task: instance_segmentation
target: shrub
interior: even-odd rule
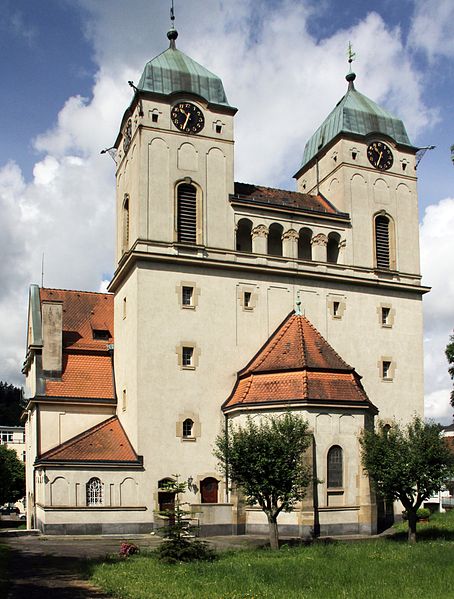
[[[203,561],[214,561],[217,557],[215,551],[205,542],[197,539],[193,540],[183,538],[178,540],[173,539],[163,542],[156,550],[159,560],[165,563],[174,564],[182,562]]]
[[[132,555],[139,553],[139,547],[132,543],[126,542],[122,542],[120,548],[119,555],[120,557],[125,558],[129,557]]]
[[[418,521],[419,520],[427,519],[430,517],[431,513],[429,509],[427,508],[419,508],[416,513]],[[408,519],[408,515],[405,509],[402,513],[402,519],[405,521],[409,520]]]

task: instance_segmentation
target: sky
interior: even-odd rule
[[[293,174],[299,169],[305,143],[346,91],[346,50],[349,40],[353,43],[357,89],[404,120],[412,143],[419,147],[435,145],[435,150],[427,151],[419,165],[420,236],[423,283],[433,288],[424,298],[425,346],[426,416],[447,425],[453,420],[449,397],[452,386],[444,351],[454,327],[454,280],[451,264],[454,254],[454,169],[449,150],[454,141],[454,3],[450,0],[383,0],[379,3],[360,0],[212,0],[175,0],[177,47],[221,77],[230,103],[240,109],[235,118],[235,180],[294,190]],[[42,259],[44,254],[44,285],[50,287],[104,291],[114,269],[114,162],[99,151],[114,144],[122,114],[133,96],[127,80],[138,82],[145,63],[168,47],[169,0],[0,0],[0,71],[3,77],[0,103],[0,380],[23,385],[20,370],[25,351],[28,291],[30,283],[41,283]]]

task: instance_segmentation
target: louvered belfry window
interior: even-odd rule
[[[375,218],[375,232],[376,254],[376,262],[377,268],[390,269],[390,221],[386,216],[380,215]]]
[[[178,186],[177,193],[177,216],[178,238],[179,242],[197,244],[197,190],[193,185],[187,184],[182,184]]]

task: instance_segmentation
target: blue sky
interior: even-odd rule
[[[292,176],[299,166],[305,142],[346,91],[346,48],[350,39],[356,52],[357,89],[404,119],[413,144],[438,146],[426,154],[418,168],[420,200],[422,261],[425,283],[434,286],[426,301],[426,372],[428,413],[439,419],[451,418],[447,406],[450,384],[442,351],[454,324],[454,289],[446,259],[454,254],[454,168],[450,159],[450,147],[454,142],[454,3],[450,0],[383,0],[379,3],[360,0],[228,0],[176,0],[178,47],[222,77],[230,102],[240,108],[236,120],[236,180],[293,188]],[[113,270],[114,194],[113,162],[98,152],[114,141],[123,111],[132,96],[127,80],[138,81],[145,62],[167,47],[166,31],[169,25],[169,3],[165,0],[15,0],[0,0],[0,66],[2,75],[0,157],[0,277],[3,285],[0,291],[0,378],[20,382],[19,365],[23,357],[28,284],[40,280],[41,258],[45,253],[46,286],[102,289]],[[297,104],[305,118],[295,126],[289,116],[289,108]]]

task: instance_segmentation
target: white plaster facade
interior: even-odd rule
[[[135,473],[78,467],[66,471],[64,466],[40,472],[35,482],[29,468],[28,485],[36,484],[37,518],[47,522],[49,531],[68,530],[82,520],[86,533],[94,523],[102,523],[102,530],[147,530],[158,526],[155,512],[159,507],[159,482],[176,474],[193,481],[185,499],[195,506],[206,532],[262,531],[265,520],[257,510],[242,508],[221,477],[213,453],[214,439],[225,424],[221,406],[233,389],[237,375],[293,308],[299,296],[304,314],[345,361],[354,366],[381,418],[406,422],[415,414],[423,415],[422,293],[419,259],[415,148],[404,147],[374,132],[362,138],[339,137],[297,173],[297,189],[303,194],[320,192],[336,209],[331,211],[292,209],[283,204],[244,202],[234,193],[234,108],[210,103],[201,96],[181,91],[170,94],[137,93],[125,114],[116,143],[117,227],[116,231],[117,267],[109,289],[114,295],[116,413],[137,454],[143,457],[143,470]],[[321,532],[373,532],[376,528],[375,500],[360,464],[358,437],[368,415],[346,409],[304,410],[314,435],[318,479],[325,481],[328,448],[339,444],[344,452],[344,490],[333,495],[322,481],[294,514],[281,515],[280,525],[287,531],[308,532],[317,516]],[[114,405],[78,405],[61,413],[61,406],[42,408],[40,452],[53,447],[115,413]],[[178,242],[177,189],[182,182],[196,189],[196,244]],[[179,101],[191,102],[203,112],[205,129],[194,135],[179,131],[170,118],[172,107]],[[385,213],[390,222],[391,268],[378,270],[375,257],[374,216]],[[372,139],[384,139],[394,153],[394,164],[387,172],[378,171],[367,161],[366,148]],[[106,490],[103,508],[84,506],[83,485],[90,476],[99,476]],[[252,252],[237,251],[236,236],[241,218],[251,222]],[[218,504],[201,504],[201,482],[209,477],[219,480]],[[275,223],[282,227],[282,256],[268,254],[268,235]],[[300,230],[310,230],[311,259],[297,258]],[[184,418],[194,421],[194,435],[187,439],[180,433]],[[336,261],[328,261],[327,246],[334,233],[337,241]],[[184,306],[181,289],[188,286],[194,290],[190,304]],[[127,501],[120,495],[123,481],[132,480]],[[183,348],[190,348],[191,363],[184,365]],[[237,412],[231,417],[241,420],[252,409]],[[33,397],[33,367],[31,363],[29,393]],[[33,430],[35,414],[30,409],[28,427]],[[30,445],[31,462],[38,457]],[[384,323],[382,308],[388,310]]]

